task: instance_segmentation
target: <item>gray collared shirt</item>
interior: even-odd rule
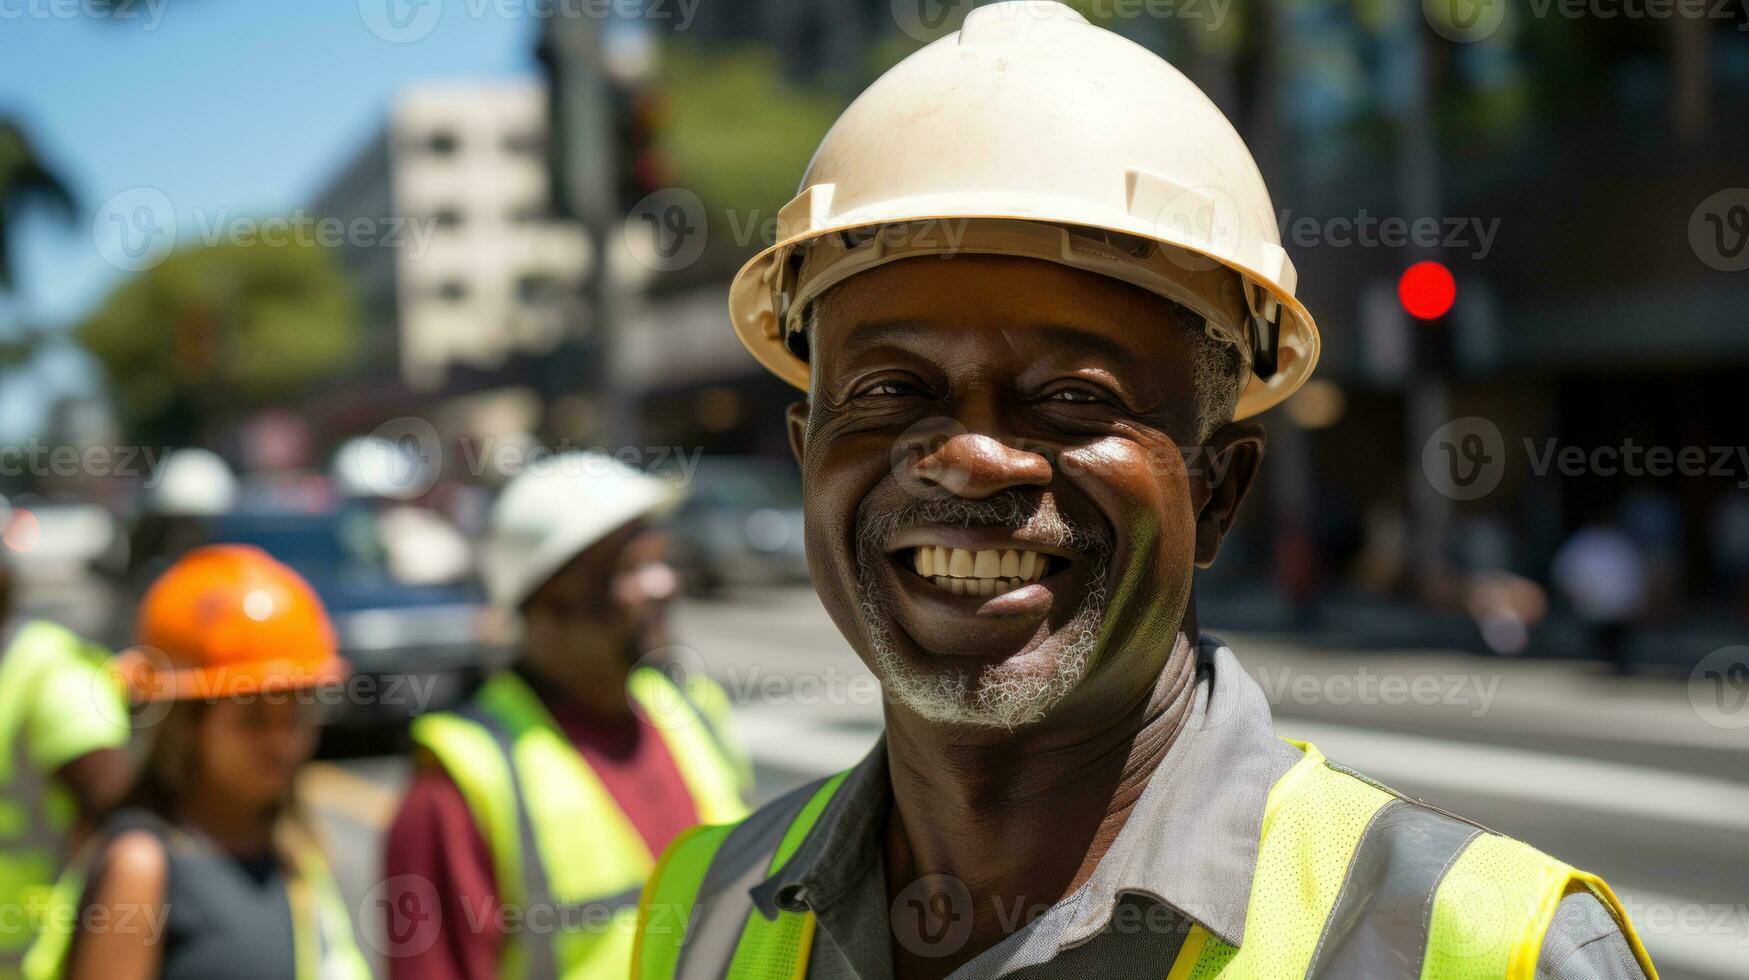
[[[1276,780],[1300,758],[1300,752],[1275,736],[1268,700],[1224,644],[1206,635],[1199,644],[1196,685],[1188,719],[1114,842],[1085,884],[958,969],[953,980],[1056,976],[1166,977],[1193,922],[1231,945],[1241,945],[1266,796]],[[922,955],[953,948],[960,919],[953,908],[964,888],[950,881],[917,883],[890,899],[883,857],[883,827],[892,800],[884,738],[850,773],[803,844],[781,871],[750,890],[756,906],[770,916],[778,907],[814,909],[818,920],[808,974],[811,980],[890,980],[895,941]],[[1621,931],[1603,905],[1586,892],[1564,898],[1544,943],[1538,980],[1586,977],[1638,980],[1643,976]]]

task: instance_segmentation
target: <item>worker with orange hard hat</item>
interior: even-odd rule
[[[136,644],[116,659],[149,747],[133,787],[98,839],[93,860],[77,864],[56,890],[62,911],[24,961],[26,976],[84,978],[249,976],[295,978],[318,976],[363,980],[370,975],[325,859],[291,799],[294,778],[315,747],[316,720],[311,690],[342,681],[349,674],[322,603],[302,577],[258,548],[215,544],[192,551],[155,580],[141,601]]]

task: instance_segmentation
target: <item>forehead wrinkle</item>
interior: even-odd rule
[[[912,319],[898,319],[869,322],[850,327],[846,336],[838,351],[845,359],[852,359],[877,348],[901,344],[929,331],[929,325]]]

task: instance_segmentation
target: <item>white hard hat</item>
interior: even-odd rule
[[[501,607],[515,610],[577,555],[636,519],[662,515],[680,502],[685,495],[673,480],[646,474],[598,451],[562,453],[534,464],[508,483],[491,510],[481,561],[481,572],[490,601]]]
[[[1061,3],[1017,0],[972,9],[960,30],[914,53],[870,86],[840,117],[815,153],[796,198],[779,212],[777,241],[742,268],[731,286],[730,311],[737,334],[761,364],[804,390],[809,376],[801,320],[808,301],[851,274],[906,257],[971,253],[1027,255],[1112,276],[1173,299],[1205,317],[1211,333],[1240,346],[1253,373],[1234,414],[1246,418],[1283,400],[1308,378],[1319,353],[1315,322],[1295,296],[1297,272],[1281,246],[1277,219],[1264,182],[1244,142],[1215,105],[1175,68],[1143,47],[1098,27]]]
[[[146,510],[151,513],[178,516],[217,516],[228,512],[235,506],[239,491],[237,478],[222,458],[210,450],[196,447],[174,449],[165,458],[156,483],[148,488]]]

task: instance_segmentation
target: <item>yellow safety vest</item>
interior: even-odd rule
[[[315,843],[300,837],[289,852],[293,866],[286,882],[293,934],[294,974],[297,980],[372,980],[371,969],[355,941],[350,912],[323,853]],[[22,960],[23,980],[60,980],[64,976],[86,885],[85,864],[74,864],[61,876],[46,904],[39,935]]]
[[[68,858],[67,837],[77,812],[68,790],[33,761],[44,747],[32,744],[32,729],[42,734],[41,722],[33,724],[33,717],[50,711],[54,739],[69,748],[61,764],[93,749],[125,746],[129,736],[126,703],[120,687],[104,667],[108,653],[58,624],[36,620],[23,625],[0,658],[0,910],[10,911],[0,922],[0,979],[18,976],[21,959],[33,939],[57,877]]]
[[[509,915],[520,917],[502,951],[501,978],[624,978],[630,963],[637,896],[657,862],[630,819],[553,720],[539,698],[514,671],[494,673],[464,708],[421,716],[412,725],[413,742],[430,751],[462,792],[474,822],[491,849],[499,901]],[[697,677],[682,691],[657,669],[639,669],[628,680],[628,690],[660,733],[705,823],[734,822],[747,814],[743,796],[752,781],[745,755],[728,738],[728,698],[716,684]]]
[[[1305,755],[1274,784],[1266,802],[1242,946],[1233,947],[1195,925],[1188,934],[1167,980],[1284,980],[1288,978],[1410,977],[1431,980],[1533,980],[1541,945],[1560,899],[1572,889],[1588,889],[1612,910],[1648,978],[1657,976],[1620,904],[1604,882],[1518,842],[1411,801],[1327,760],[1310,744],[1294,743]],[[704,901],[746,903],[728,910],[727,920],[746,922],[733,944],[703,937],[683,948],[689,928],[700,920],[700,886],[719,857],[738,868],[762,859],[774,875],[799,847],[844,778],[842,774],[827,781],[802,805],[780,836],[751,834],[732,856],[721,853],[734,826],[695,828],[670,845],[646,889],[640,908],[633,978],[667,980],[684,964],[687,976],[726,976],[732,980],[800,980],[806,976],[815,925],[813,913],[782,910],[771,920],[753,908],[745,892],[714,894]],[[1361,847],[1370,825],[1389,816],[1390,828],[1372,827],[1384,845]]]

